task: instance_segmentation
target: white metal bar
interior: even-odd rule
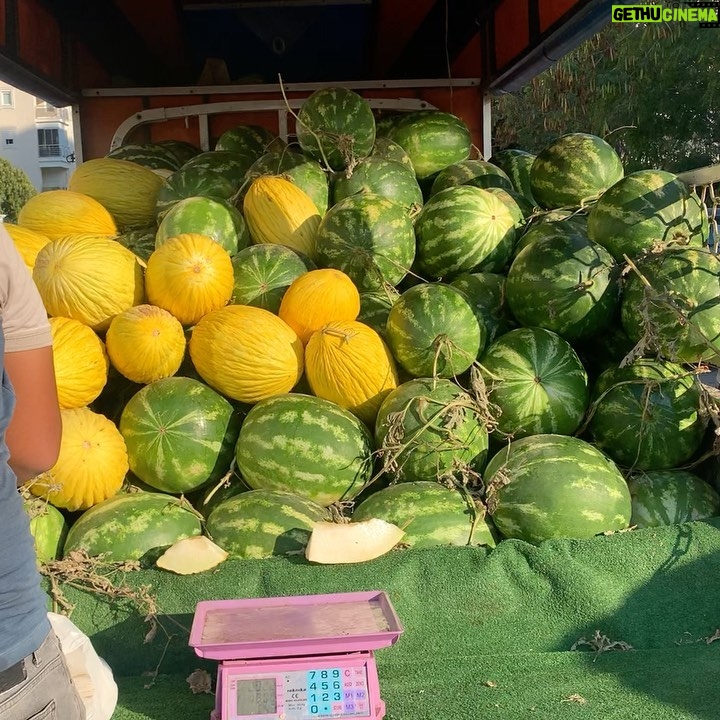
[[[269,84],[189,86],[145,88],[90,88],[82,91],[82,97],[175,96],[189,95],[193,96],[204,95],[261,93],[276,93],[280,91],[280,84]],[[450,81],[446,79],[410,79],[406,80],[360,81],[348,81],[305,83],[283,83],[283,89],[287,92],[310,92],[326,87],[335,87],[340,86],[354,90],[432,88],[450,87]],[[452,87],[478,87],[481,83],[481,78],[452,78]]]
[[[79,106],[77,105],[72,105],[71,114],[72,112],[73,143],[75,159],[75,167],[79,166],[83,161],[82,139]]]
[[[261,100],[235,101],[150,109],[135,113],[121,123],[112,138],[109,150],[113,150],[122,145],[128,134],[138,126],[150,123],[197,116],[200,123],[200,142],[203,150],[209,149],[208,115],[222,113],[237,113],[268,110],[276,110],[281,120],[280,124],[281,136],[286,141],[288,136],[287,107],[299,108],[305,100],[301,98],[290,98],[286,104],[284,100]],[[407,111],[423,109],[436,109],[433,105],[423,100],[410,98],[368,98],[371,108]]]
[[[490,93],[484,93],[482,100],[482,149],[483,157],[487,160],[491,157],[492,153],[492,97]]]

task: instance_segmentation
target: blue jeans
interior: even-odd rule
[[[38,649],[23,660],[20,666],[0,674],[0,719],[5,720],[85,720],[85,709],[71,678],[57,638],[52,630]]]

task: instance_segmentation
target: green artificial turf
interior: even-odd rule
[[[385,589],[406,629],[396,645],[376,652],[387,720],[505,720],[582,718],[586,720],[717,720],[720,716],[720,631],[720,571],[720,520],[623,533],[590,539],[548,541],[537,547],[518,541],[503,541],[493,552],[477,547],[395,551],[368,564],[312,567],[297,557],[257,561],[227,561],[212,572],[184,578],[154,569],[128,573],[123,580],[136,588],[146,584],[158,604],[160,626],[150,642],[145,642],[149,626],[132,605],[64,586],[64,593],[76,605],[71,619],[90,636],[97,651],[113,668],[121,693],[113,720],[189,720],[207,718],[214,701],[210,694],[194,694],[185,678],[195,669],[214,670],[213,663],[198,658],[187,644],[194,606],[198,600]]]

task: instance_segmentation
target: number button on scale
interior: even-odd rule
[[[211,714],[211,720],[317,720],[350,718],[380,720],[385,717],[385,706],[380,696],[379,681],[373,650],[395,644],[403,629],[387,596],[382,590],[324,595],[209,601],[201,601],[196,608],[189,643],[200,657],[221,660],[217,677],[215,710]]]

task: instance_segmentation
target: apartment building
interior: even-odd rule
[[[0,156],[24,171],[38,191],[67,188],[69,177],[75,167],[72,111],[70,107],[57,108],[0,80]]]

